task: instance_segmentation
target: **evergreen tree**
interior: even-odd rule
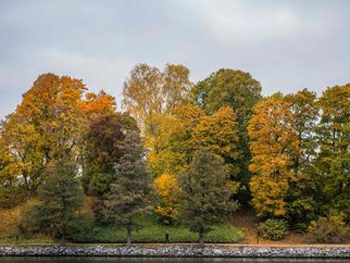
[[[83,161],[83,171],[82,182],[86,193],[94,197],[92,209],[97,220],[101,222],[104,218],[105,209],[104,202],[106,196],[110,191],[110,185],[115,181],[116,175],[116,166],[123,154],[120,144],[125,137],[125,131],[129,129],[137,130],[136,123],[128,114],[113,113],[113,114],[98,115],[94,117],[89,126],[85,135],[85,143],[82,157]]]
[[[190,165],[181,175],[179,180],[181,189],[182,201],[180,209],[180,215],[186,224],[189,225],[191,231],[199,233],[199,244],[204,245],[204,236],[212,229],[213,225],[223,222],[228,214],[238,208],[238,202],[230,200],[232,195],[237,192],[238,185],[229,180],[228,172],[225,168],[223,159],[206,149],[201,149],[196,152]]]
[[[116,167],[116,181],[111,185],[111,189],[105,202],[106,208],[106,216],[117,226],[124,225],[127,229],[127,245],[131,246],[131,235],[134,216],[141,213],[146,208],[146,197],[151,188],[150,174],[145,164],[145,152],[143,148],[140,136],[136,131],[127,131],[125,138],[119,147],[123,153],[124,153]]]
[[[68,158],[64,157],[48,167],[47,170],[49,174],[47,180],[39,187],[39,200],[41,205],[37,206],[40,224],[43,228],[44,231],[61,237],[63,243],[64,243],[71,224],[74,220],[75,213],[83,206],[84,195],[80,180],[76,178],[76,170],[74,166]]]

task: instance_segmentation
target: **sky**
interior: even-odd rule
[[[320,94],[326,87],[350,83],[350,1],[346,0],[253,0],[91,0],[0,0],[0,119],[12,112],[21,101],[21,95],[30,88],[38,75],[49,72],[81,79],[91,91],[103,89],[117,98],[117,104],[120,105],[123,84],[132,68],[138,63],[147,63],[162,69],[166,63],[183,64],[191,70],[191,79],[196,82],[207,77],[213,72],[221,68],[239,69],[248,72],[262,84],[264,96],[279,91],[290,93],[305,87]]]

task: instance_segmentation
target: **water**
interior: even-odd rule
[[[346,260],[323,260],[317,259],[313,260],[301,259],[193,259],[189,258],[185,259],[159,258],[92,258],[71,258],[67,257],[53,258],[38,258],[32,257],[28,258],[14,257],[13,258],[9,257],[1,258],[0,256],[0,263],[36,263],[34,262],[43,263],[183,263],[248,263],[332,263],[330,262],[339,263],[350,263],[350,259]]]

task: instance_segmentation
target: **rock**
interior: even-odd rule
[[[86,247],[47,246],[35,247],[0,247],[0,256],[86,256],[107,257],[111,256],[120,257],[126,257],[130,256],[137,257],[221,257],[244,258],[332,258],[350,258],[350,247],[335,247],[331,248],[301,247],[286,248],[260,247],[234,247],[230,248],[217,246],[207,246],[203,248],[196,246],[171,246],[161,247],[163,246],[149,248],[136,246],[132,247],[106,247],[99,245],[98,246]]]

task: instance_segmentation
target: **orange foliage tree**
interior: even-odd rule
[[[111,113],[115,111],[115,102],[113,97],[100,90],[99,94],[87,93],[85,100],[84,95],[87,90],[82,80],[72,78],[68,76],[58,76],[54,74],[48,73],[40,75],[29,90],[23,96],[23,100],[14,113],[7,116],[0,128],[0,167],[0,184],[6,184],[7,188],[12,185],[21,185],[26,191],[35,192],[39,185],[45,178],[45,168],[50,162],[67,154],[75,155],[75,160],[80,160],[84,135],[88,123],[92,116]]]
[[[50,73],[39,76],[31,88],[23,96],[23,100],[14,113],[8,116],[2,125],[1,130],[1,140],[0,138],[1,149],[0,158],[5,160],[5,164],[1,172],[1,177],[9,178],[10,177],[14,178],[28,191],[35,192],[38,186],[43,180],[45,176],[44,170],[45,166],[53,160],[67,153],[77,154],[78,147],[84,125],[84,115],[80,106],[82,94],[85,92],[86,88],[82,81],[66,76],[61,77]]]
[[[100,90],[98,94],[91,92],[87,93],[85,96],[85,100],[82,101],[81,106],[84,113],[90,118],[97,115],[102,115],[113,114],[116,110],[116,105],[115,98],[112,96],[108,94],[103,90]]]

